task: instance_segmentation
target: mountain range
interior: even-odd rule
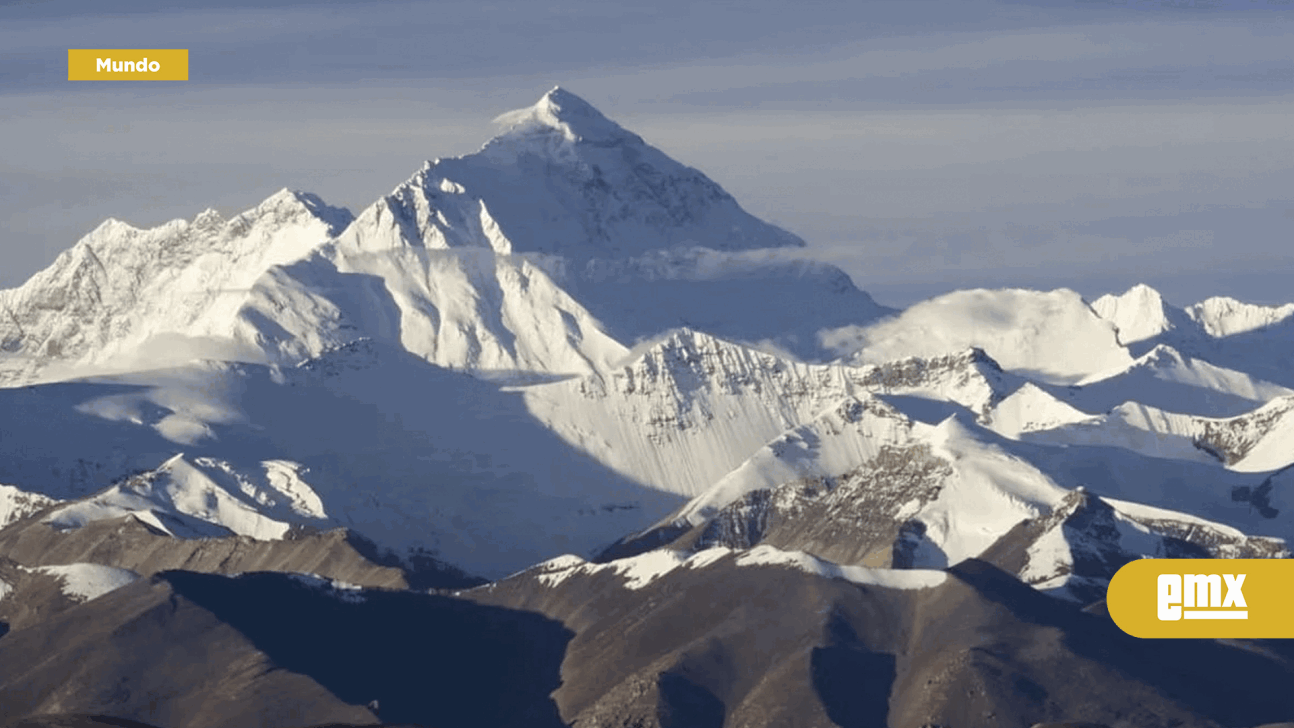
[[[1273,641],[1140,641],[1117,630],[1104,608],[1105,587],[1118,567],[1140,557],[1289,558],[1294,529],[1294,304],[1270,308],[1217,297],[1179,309],[1145,285],[1089,302],[1073,290],[958,290],[898,311],[878,304],[838,268],[806,258],[803,239],[751,216],[713,180],[668,156],[559,87],[531,106],[496,118],[501,131],[474,154],[431,161],[358,215],[289,189],[228,220],[213,210],[147,230],[109,219],[18,288],[0,291],[0,725],[286,726],[400,724],[442,726],[1252,726],[1294,719],[1294,651]]]

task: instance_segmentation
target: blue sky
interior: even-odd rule
[[[109,215],[145,226],[209,208],[236,214],[284,186],[307,190],[357,211],[407,178],[424,159],[474,152],[493,132],[489,120],[561,84],[676,158],[708,173],[753,212],[808,239],[810,255],[839,264],[880,301],[900,306],[947,290],[980,286],[1071,287],[1090,297],[1146,281],[1180,305],[1218,294],[1269,303],[1293,300],[1294,260],[1294,4],[1270,2],[1000,2],[925,0],[898,2],[595,2],[591,0],[351,3],[218,2],[180,10],[165,2],[10,2],[0,7],[0,284],[16,286]],[[191,51],[191,81],[144,84],[67,82],[64,62],[69,47],[186,47]]]

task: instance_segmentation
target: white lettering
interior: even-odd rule
[[[151,61],[148,65],[148,70],[151,72],[157,72],[160,70],[160,66],[159,62],[155,61]]]
[[[1158,617],[1159,621],[1198,620],[1248,620],[1247,605],[1242,590],[1246,574],[1184,574],[1160,574],[1157,579],[1158,595]],[[1227,590],[1223,600],[1222,587],[1224,579]]]
[[[1227,589],[1226,597],[1222,604],[1222,607],[1235,607],[1248,608],[1242,592],[1242,588],[1246,575],[1242,574],[1235,575],[1229,574],[1224,574],[1223,577],[1226,583]]]
[[[102,72],[111,70],[111,58],[96,58],[96,72]]]
[[[1180,576],[1175,574],[1160,574],[1158,578],[1158,618],[1162,621],[1175,621],[1181,619],[1182,608],[1178,606],[1181,602],[1182,580]]]
[[[1184,604],[1185,608],[1204,607],[1221,607],[1221,579],[1219,575],[1187,574],[1184,578]]]

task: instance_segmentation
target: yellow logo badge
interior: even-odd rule
[[[1131,635],[1143,638],[1294,638],[1294,560],[1278,559],[1141,559],[1125,565],[1112,577],[1107,594],[1107,606],[1116,626]]]
[[[155,80],[188,80],[188,49],[68,49],[68,81],[93,80],[142,81]]]

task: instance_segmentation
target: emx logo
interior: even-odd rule
[[[1162,621],[1174,621],[1182,619],[1249,619],[1242,590],[1246,574],[1216,574],[1159,574],[1158,579],[1158,619]],[[1225,580],[1226,596],[1222,598],[1222,585]]]
[[[1126,564],[1112,577],[1107,594],[1107,604],[1111,617],[1120,628],[1133,636],[1147,638],[1294,638],[1294,561],[1282,559],[1143,559]]]

